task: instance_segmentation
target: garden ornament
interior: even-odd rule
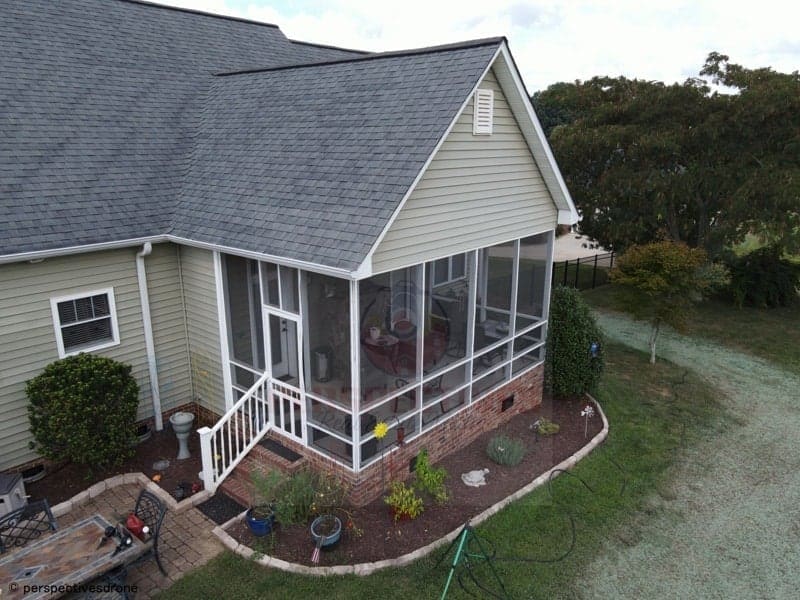
[[[485,468],[467,472],[461,475],[462,480],[467,486],[474,487],[482,486],[487,484],[485,477],[489,472],[489,468]]]

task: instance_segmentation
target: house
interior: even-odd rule
[[[0,470],[16,469],[32,463],[24,384],[55,359],[79,352],[95,352],[130,364],[142,390],[138,418],[162,428],[165,416],[180,409],[196,412],[203,427],[205,484],[214,489],[264,435],[278,441],[316,466],[341,473],[354,483],[354,499],[365,502],[379,491],[380,455],[387,454],[390,474],[408,473],[408,462],[425,446],[434,460],[540,400],[554,229],[578,219],[504,37],[399,52],[367,53],[292,41],[275,26],[130,0],[29,0],[2,4],[0,114],[0,229]],[[372,430],[379,421],[390,426],[386,438],[376,441]]]

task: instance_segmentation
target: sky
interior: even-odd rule
[[[555,82],[585,80],[597,75],[623,76],[672,83],[696,76],[710,51],[729,55],[731,61],[749,68],[769,66],[780,72],[800,70],[800,2],[788,0],[475,0],[442,1],[438,0],[297,0],[155,0],[162,3],[276,24],[291,39],[373,51],[405,49],[501,35],[506,37],[529,92],[540,90]]]

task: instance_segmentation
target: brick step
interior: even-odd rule
[[[252,502],[252,472],[257,471],[264,474],[274,470],[287,474],[292,474],[305,466],[307,462],[305,458],[282,445],[278,440],[267,437],[254,447],[220,486],[221,491],[244,506],[250,506]]]

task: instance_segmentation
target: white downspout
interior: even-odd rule
[[[156,431],[163,430],[160,395],[153,338],[152,326],[144,258],[152,253],[152,246],[151,242],[146,242],[141,251],[136,254],[136,266],[141,305],[146,354],[147,358]]]

